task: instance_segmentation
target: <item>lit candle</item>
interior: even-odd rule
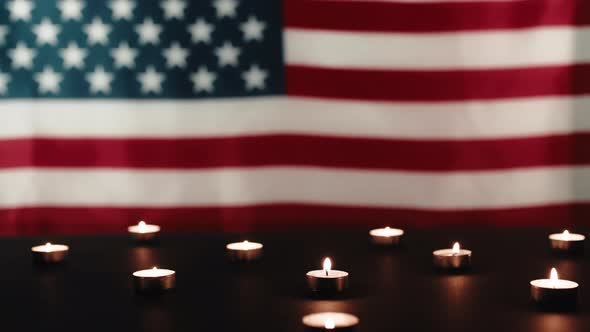
[[[577,302],[577,295],[578,283],[567,280],[559,279],[556,269],[552,267],[549,279],[538,279],[530,282],[531,288],[531,295],[534,301],[541,306],[549,308],[553,308],[557,309],[562,308],[571,308],[576,306]]]
[[[321,312],[307,315],[303,317],[302,321],[308,331],[328,331],[326,330],[335,331],[353,331],[359,323],[358,317],[347,313],[331,312]]]
[[[369,233],[371,237],[372,242],[377,245],[386,246],[396,246],[400,244],[401,238],[404,233],[404,231],[400,229],[394,228],[386,227],[384,228],[372,229]]]
[[[584,244],[585,236],[580,234],[570,233],[567,229],[562,233],[555,233],[549,235],[550,246],[553,250],[561,252],[575,253],[579,253],[583,252],[584,248]]]
[[[155,239],[160,231],[160,226],[148,224],[141,220],[137,225],[129,226],[128,231],[132,239],[138,241],[150,241]]]
[[[348,288],[348,277],[349,275],[347,271],[332,270],[332,263],[330,258],[325,258],[323,264],[323,270],[313,270],[306,273],[308,286],[311,291],[326,294],[335,293],[340,292]]]
[[[166,290],[175,288],[175,279],[176,273],[174,270],[164,269],[160,269],[156,267],[151,268],[153,269],[140,270],[133,273],[133,278],[136,291],[142,293],[149,293],[160,292]]]
[[[435,267],[442,269],[452,270],[456,270],[468,268],[471,266],[471,256],[472,252],[469,250],[461,249],[459,243],[455,242],[452,249],[443,249],[437,250],[433,252],[433,263]]]
[[[262,254],[263,246],[261,243],[253,242],[246,241],[231,243],[226,245],[227,254],[230,259],[234,261],[241,261],[245,262],[252,261],[256,260],[260,258]]]
[[[61,262],[65,260],[69,251],[69,247],[67,245],[57,244],[52,244],[48,242],[47,244],[32,247],[31,249],[34,261],[38,263],[56,263]]]

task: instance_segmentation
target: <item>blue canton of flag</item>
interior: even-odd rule
[[[281,94],[284,90],[281,30],[281,10],[279,1],[235,0],[194,1],[178,0],[141,0],[84,1],[76,0],[46,1],[13,0],[5,2],[0,11],[0,49],[0,98],[197,98]]]

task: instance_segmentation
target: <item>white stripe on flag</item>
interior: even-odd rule
[[[233,168],[206,170],[148,170],[68,169],[7,169],[0,171],[0,188],[11,188],[0,192],[0,207],[47,206],[143,206],[166,207],[201,206],[237,206],[264,203],[312,203],[351,206],[440,209],[501,208],[531,206],[557,203],[590,201],[590,167],[535,168],[499,171],[442,173],[387,172],[376,171],[344,170],[320,168],[266,167],[262,168]]]
[[[503,31],[456,32],[446,33],[395,33],[326,31],[318,30],[290,28],[284,33],[286,49],[285,54],[287,64],[340,68],[384,69],[433,70],[488,68],[496,68],[525,67],[543,65],[554,65],[586,62],[590,60],[590,47],[585,46],[590,42],[590,28],[554,27]]]
[[[44,137],[194,137],[207,136],[211,137],[281,133],[424,139],[432,138],[451,139],[472,138],[521,137],[533,135],[561,134],[590,130],[590,117],[586,115],[590,107],[590,97],[551,97],[480,101],[435,103],[400,103],[344,101],[307,98],[275,97],[271,98],[238,98],[227,100],[195,101],[81,101],[77,100],[7,101],[0,103],[0,139],[37,136]]]

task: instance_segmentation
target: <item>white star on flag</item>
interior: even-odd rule
[[[215,7],[217,15],[218,18],[229,17],[235,17],[237,8],[238,2],[234,0],[216,0],[213,5]]]
[[[141,89],[142,93],[147,94],[153,92],[157,94],[162,92],[162,83],[164,79],[164,75],[162,73],[156,72],[153,66],[149,66],[145,72],[138,74],[138,79],[141,85]]]
[[[268,75],[266,71],[261,69],[256,65],[252,65],[250,69],[242,74],[242,77],[245,81],[246,89],[249,90],[259,89],[261,90],[265,88],[265,81]]]
[[[161,3],[161,5],[164,11],[164,18],[167,19],[171,19],[175,18],[178,19],[182,19],[184,16],[184,12],[186,7],[186,3],[184,1],[178,0],[166,0]]]
[[[266,25],[264,22],[260,21],[254,16],[250,16],[248,20],[240,25],[240,29],[241,29],[243,33],[243,37],[245,41],[252,41],[254,40],[259,41],[263,41],[263,30],[265,29]]]
[[[204,67],[200,67],[196,73],[192,73],[191,78],[193,84],[193,88],[195,92],[201,92],[203,91],[211,93],[213,90],[213,84],[217,76],[215,73],[209,71]]]
[[[6,6],[10,14],[10,19],[14,21],[20,20],[27,21],[31,20],[31,12],[34,7],[32,1],[28,0],[13,0],[8,2]]]
[[[33,30],[37,38],[37,42],[40,46],[44,44],[55,45],[57,42],[57,35],[59,34],[60,30],[59,26],[51,22],[48,18],[44,18],[39,25],[34,26]]]
[[[189,54],[188,50],[186,48],[182,48],[178,42],[174,42],[171,46],[163,51],[163,54],[166,59],[166,66],[169,68],[177,67],[182,68],[186,67],[187,62],[187,58]]]
[[[112,12],[113,20],[118,20],[122,19],[127,20],[131,20],[133,16],[133,10],[135,7],[135,3],[130,0],[114,0],[109,3],[109,7],[111,8]]]
[[[28,69],[32,68],[33,64],[33,60],[36,55],[36,51],[33,49],[27,47],[23,42],[19,42],[15,48],[8,51],[9,56],[12,61],[12,67],[16,69],[17,68],[23,68]]]
[[[215,49],[215,53],[218,58],[218,64],[220,67],[229,66],[238,66],[238,57],[241,52],[239,48],[235,47],[227,40],[222,46]]]
[[[191,38],[193,43],[200,43],[198,42],[209,43],[211,40],[211,34],[214,28],[212,24],[207,23],[204,19],[200,18],[188,27],[189,33],[191,34]]]
[[[10,82],[10,77],[8,74],[0,72],[0,94],[2,94],[2,95],[6,94],[7,90],[8,83]]]
[[[73,68],[82,69],[84,66],[84,59],[87,55],[87,51],[81,48],[74,42],[70,42],[67,48],[61,49],[59,52],[63,60],[64,66],[65,69]]]
[[[106,94],[110,93],[111,89],[111,83],[113,79],[113,74],[106,72],[102,66],[97,66],[93,72],[87,74],[86,78],[90,85],[90,92],[94,94],[102,93]]]
[[[111,55],[114,60],[114,64],[116,68],[121,68],[125,67],[130,69],[134,67],[135,63],[135,58],[137,55],[137,51],[129,46],[127,42],[121,42],[119,46],[111,51]]]
[[[79,0],[60,0],[57,5],[61,13],[62,18],[65,20],[80,20],[82,17],[82,10],[84,7],[84,3]]]
[[[106,45],[108,42],[108,35],[111,31],[111,27],[103,22],[99,17],[95,17],[91,24],[84,25],[84,30],[88,37],[88,44],[92,45],[93,44],[101,44]]]
[[[140,44],[146,44],[150,43],[155,45],[155,44],[159,43],[159,35],[162,29],[160,25],[155,24],[151,18],[145,18],[142,24],[136,26],[135,30],[139,36],[139,40]]]
[[[35,75],[35,79],[39,85],[39,92],[42,93],[55,93],[55,94],[59,92],[59,85],[62,79],[62,75],[56,72],[50,67],[45,67],[43,71]]]

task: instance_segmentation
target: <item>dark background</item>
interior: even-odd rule
[[[126,236],[91,236],[39,238],[7,238],[0,240],[0,272],[2,283],[2,329],[25,331],[302,331],[301,318],[305,314],[322,311],[340,311],[356,314],[361,320],[360,331],[588,331],[590,327],[590,294],[585,288],[590,282],[590,266],[584,257],[564,258],[553,255],[548,248],[547,233],[562,231],[553,229],[482,229],[476,230],[409,230],[404,238],[404,248],[390,250],[370,246],[367,231],[257,233],[245,235],[221,234],[164,235],[157,246],[134,246]],[[540,312],[531,303],[529,297],[529,280],[548,277],[551,266],[557,267],[561,278],[580,282],[579,304],[577,312],[563,313]],[[320,268],[324,256],[332,257],[335,269],[350,271],[351,288],[346,296],[336,299],[311,299],[305,289],[305,272]],[[160,297],[135,296],[131,275],[133,271],[154,266],[177,270],[177,290]],[[437,274],[431,267],[431,250],[450,247],[456,239],[464,248],[473,250],[474,267],[470,273],[462,275]],[[33,266],[29,247],[48,241],[70,245],[70,256],[67,264],[48,269]],[[225,259],[224,244],[244,239],[263,242],[265,255],[262,261],[251,265],[232,264]]]

